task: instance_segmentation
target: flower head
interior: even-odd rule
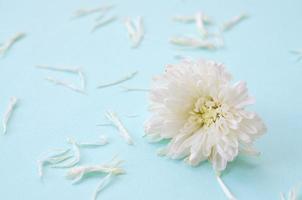
[[[184,159],[189,164],[194,166],[205,160],[209,160],[216,171],[223,171],[226,167],[228,162],[234,160],[240,152],[256,153],[252,145],[257,137],[265,133],[266,129],[264,124],[258,116],[253,112],[247,111],[245,107],[254,103],[254,99],[248,95],[248,91],[245,82],[241,81],[234,84],[231,83],[231,75],[225,70],[223,65],[215,62],[202,60],[192,61],[187,60],[177,64],[167,66],[164,74],[154,78],[150,96],[151,101],[150,110],[153,114],[149,120],[145,123],[145,132],[147,137],[154,141],[158,141],[164,139],[170,139],[168,146],[163,149],[161,153],[173,159]]]

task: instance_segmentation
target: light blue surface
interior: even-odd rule
[[[82,164],[99,163],[105,162],[117,153],[125,160],[126,175],[118,177],[99,197],[103,200],[152,200],[156,199],[175,200],[216,200],[225,199],[215,179],[214,174],[209,164],[204,164],[196,168],[191,168],[180,162],[167,160],[156,155],[156,150],[159,145],[149,144],[142,138],[144,120],[148,117],[147,106],[147,96],[143,93],[123,93],[118,86],[101,90],[95,89],[98,84],[116,79],[137,69],[140,73],[137,77],[122,85],[137,87],[148,88],[152,76],[162,72],[165,64],[176,62],[173,56],[179,54],[195,57],[209,58],[226,63],[230,72],[234,74],[235,80],[247,80],[250,91],[257,98],[257,104],[252,108],[260,114],[268,126],[268,133],[257,142],[257,147],[264,153],[258,158],[240,158],[230,165],[223,178],[239,199],[250,200],[260,199],[267,200],[279,199],[279,192],[287,190],[302,180],[302,91],[302,63],[295,63],[295,57],[288,51],[302,47],[302,2],[298,0],[283,1],[277,0],[233,0],[229,1],[217,0],[176,0],[166,1],[116,0],[111,2],[117,7],[111,12],[121,17],[143,15],[147,31],[146,38],[138,49],[132,49],[121,20],[115,22],[91,34],[93,17],[70,20],[71,13],[81,7],[93,7],[104,1],[64,0],[53,0],[49,1],[33,0],[22,1],[14,0],[0,0],[0,41],[3,41],[16,32],[23,31],[28,34],[26,38],[15,45],[7,55],[0,60],[0,114],[4,113],[10,97],[14,95],[20,98],[20,103],[12,118],[7,135],[0,137],[0,200],[65,200],[69,199],[78,200],[90,199],[99,178],[88,179],[77,185],[73,185],[64,178],[65,171],[46,169],[44,183],[37,178],[36,161],[40,154],[50,148],[67,146],[65,140],[67,136],[72,136],[81,141],[93,140],[103,133],[109,136],[111,143],[105,147],[83,151]],[[179,14],[190,14],[201,9],[220,22],[244,11],[250,12],[250,18],[225,34],[227,48],[216,52],[198,51],[180,51],[168,44],[167,39],[172,35],[195,32],[195,26],[177,24],[170,20],[172,16]],[[79,65],[83,67],[88,81],[88,96],[82,95],[44,81],[46,75],[77,81],[75,76],[35,69],[36,64],[65,65]],[[119,113],[134,138],[136,145],[132,147],[125,144],[114,129],[95,125],[104,122],[104,112],[108,108]],[[139,114],[139,118],[126,118],[125,114]]]

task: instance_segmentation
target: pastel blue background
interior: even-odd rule
[[[50,148],[67,146],[65,141],[67,136],[72,136],[81,141],[92,141],[104,132],[110,139],[110,145],[101,148],[83,150],[81,164],[104,163],[117,153],[126,161],[124,166],[128,174],[119,177],[101,193],[99,199],[108,200],[152,200],[156,199],[175,200],[226,199],[218,185],[210,165],[206,163],[196,168],[190,168],[182,162],[167,160],[156,155],[157,144],[148,144],[143,137],[143,122],[148,116],[146,94],[140,92],[124,93],[118,86],[97,91],[96,86],[101,83],[117,79],[134,70],[139,70],[138,76],[122,85],[134,87],[148,88],[153,75],[161,73],[165,64],[177,62],[172,56],[179,54],[196,58],[202,57],[224,62],[236,80],[246,80],[251,93],[257,98],[257,104],[251,108],[259,113],[267,124],[268,133],[255,144],[263,154],[258,158],[241,157],[229,165],[223,178],[239,199],[249,200],[260,199],[279,199],[279,192],[287,190],[302,180],[302,92],[302,64],[295,61],[296,57],[290,54],[290,50],[302,47],[302,11],[302,1],[298,0],[244,0],[203,0],[173,0],[169,1],[113,0],[104,3],[113,3],[117,7],[110,12],[119,16],[119,20],[91,34],[90,31],[94,20],[93,16],[76,20],[70,20],[71,15],[77,8],[98,6],[105,1],[61,0],[42,1],[38,0],[0,0],[0,42],[17,32],[27,32],[27,37],[15,45],[5,58],[0,59],[0,114],[5,112],[10,96],[20,97],[20,103],[12,118],[7,135],[0,136],[0,199],[11,200],[64,200],[68,199],[79,200],[90,199],[100,177],[88,179],[77,185],[73,185],[64,178],[65,170],[46,169],[43,183],[38,180],[36,162],[39,155]],[[169,36],[196,32],[194,25],[183,25],[171,21],[171,17],[178,14],[190,14],[202,9],[219,23],[245,11],[251,14],[250,18],[225,34],[227,48],[213,52],[200,50],[194,51],[180,51],[167,43]],[[88,83],[88,96],[82,95],[43,80],[46,76],[50,76],[77,81],[77,76],[35,69],[36,64],[63,65],[81,65],[86,74]],[[147,35],[139,49],[131,49],[126,31],[120,19],[125,16],[135,17],[139,15],[144,17]],[[118,136],[117,131],[109,127],[97,127],[96,124],[105,122],[104,113],[108,109],[112,109],[119,114],[135,140],[136,146],[129,146]],[[126,118],[126,114],[139,114],[139,118]]]

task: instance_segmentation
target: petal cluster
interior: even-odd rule
[[[232,161],[238,156],[239,152],[253,154],[257,153],[252,146],[255,139],[265,133],[266,129],[264,124],[257,114],[246,110],[246,106],[254,103],[254,99],[249,95],[245,82],[241,81],[234,84],[231,81],[232,77],[225,69],[222,64],[211,61],[204,60],[192,61],[186,60],[178,64],[168,65],[162,75],[154,77],[150,93],[150,109],[152,116],[145,122],[145,132],[147,137],[153,141],[159,141],[165,139],[169,139],[169,143],[165,148],[161,150],[161,153],[173,159],[184,159],[189,164],[194,166],[206,160],[210,161],[216,171],[223,171],[226,167],[228,162]]]

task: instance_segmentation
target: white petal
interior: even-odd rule
[[[216,150],[213,150],[211,158],[211,161],[213,165],[213,168],[217,171],[223,171],[226,167],[227,163],[227,159],[226,161]]]

